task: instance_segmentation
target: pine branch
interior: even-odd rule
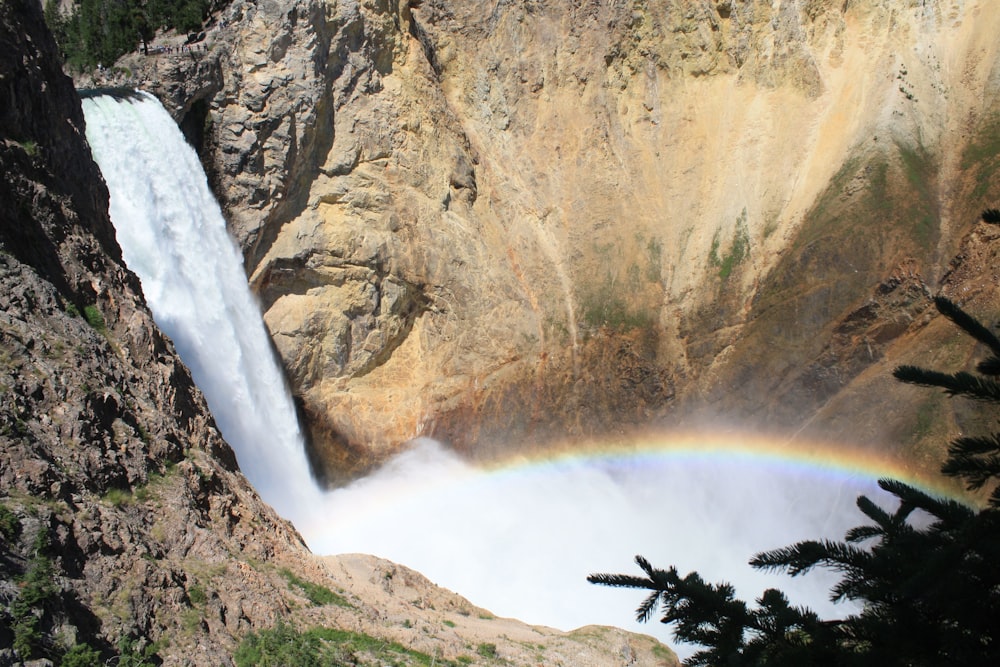
[[[886,532],[896,524],[894,517],[864,495],[857,497],[856,504],[860,511],[875,522]]]
[[[911,503],[914,501],[918,501],[927,496],[925,493],[908,484],[897,479],[889,478],[880,478],[877,482],[878,486],[883,490],[893,495],[903,503]]]
[[[642,603],[636,610],[636,620],[641,623],[647,622],[653,615],[658,607],[661,594],[661,591],[653,591]]]
[[[902,365],[893,369],[893,376],[898,380],[905,383],[931,387],[938,387],[947,386],[951,381],[952,376],[947,374],[936,371],[932,371],[915,366],[909,365]]]
[[[842,579],[831,588],[829,599],[833,602],[838,602],[844,600],[855,600],[864,598],[865,581],[853,577]]]
[[[994,208],[990,208],[983,211],[981,217],[982,221],[991,224],[1000,224],[1000,210]]]
[[[715,651],[704,650],[695,652],[695,653],[683,663],[685,667],[713,667],[715,664]]]
[[[975,339],[989,347],[994,355],[1000,355],[1000,339],[985,327],[976,319],[968,314],[956,304],[945,297],[937,296],[934,300],[935,305],[939,312],[958,326]]]
[[[900,498],[902,505],[922,510],[942,521],[946,527],[952,528],[960,525],[974,517],[975,511],[964,504],[954,500],[937,498],[898,480],[888,479],[881,479],[877,482],[881,488]]]
[[[789,631],[798,628],[802,628],[818,622],[816,614],[807,608],[790,605],[788,600],[784,593],[776,589],[767,589],[756,601],[758,608],[751,614],[753,621],[753,627],[763,635],[768,636],[771,640],[784,638]]]
[[[859,526],[848,530],[845,536],[845,541],[852,543],[859,543],[874,538],[880,538],[885,536],[885,532],[880,526]]]
[[[988,506],[991,511],[1000,511],[1000,484],[993,489],[993,490],[988,501]]]
[[[981,378],[966,372],[948,374],[907,365],[896,368],[893,372],[894,377],[901,381],[911,384],[943,388],[948,395],[960,395],[975,399],[1000,402],[1000,382],[985,378]]]
[[[976,370],[983,375],[995,376],[1000,375],[1000,357],[995,356],[991,356],[977,363]]]
[[[987,436],[971,436],[959,437],[951,443],[948,451],[949,457],[942,467],[942,473],[949,476],[965,478],[968,490],[978,490],[994,479],[1000,479],[1000,433]]]
[[[632,575],[616,574],[592,574],[587,577],[588,582],[604,586],[625,588],[658,590],[653,582],[649,579]]]
[[[634,559],[635,561],[646,574],[652,579],[655,577],[657,570],[650,563],[647,559],[640,555],[636,555]]]
[[[942,467],[941,472],[947,476],[963,478],[966,483],[966,488],[971,491],[976,491],[981,489],[992,480],[1000,478],[1000,455],[980,456],[973,456],[962,454],[952,454]]]
[[[752,567],[766,571],[785,570],[791,576],[798,576],[819,565],[842,571],[862,570],[871,560],[871,555],[867,551],[848,544],[829,540],[817,541],[811,540],[797,543],[790,546],[756,554],[749,562]]]
[[[948,451],[949,455],[960,455],[978,456],[990,453],[1000,453],[1000,434],[993,434],[986,436],[965,436],[955,439],[950,445]]]

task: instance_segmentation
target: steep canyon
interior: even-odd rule
[[[332,485],[354,478],[389,458],[411,437],[432,434],[473,459],[650,428],[755,428],[807,439],[864,443],[902,454],[915,468],[936,470],[944,437],[980,418],[975,410],[892,383],[888,370],[900,362],[960,369],[975,352],[932,312],[928,297],[941,291],[988,320],[998,309],[996,267],[1000,230],[977,219],[1000,195],[998,14],[987,0],[666,0],[546,3],[532,0],[234,0],[212,15],[202,50],[127,56],[110,68],[76,77],[78,87],[136,83],[160,97],[201,154],[309,430],[314,468]],[[565,633],[496,618],[401,566],[362,556],[318,560],[245,480],[172,344],[153,323],[135,277],[124,264],[107,213],[107,192],[86,147],[80,105],[34,1],[8,0],[0,8],[0,220],[0,482],[0,665],[18,661],[10,648],[27,617],[13,617],[31,574],[50,568],[49,595],[29,611],[42,638],[34,656],[56,656],[73,642],[86,642],[110,659],[128,638],[158,651],[164,664],[228,664],[240,640],[283,619],[396,641],[436,659],[465,662],[477,642],[514,664],[623,664],[673,664],[673,656],[654,640],[603,627]],[[309,585],[336,590],[337,603],[312,601]]]
[[[201,148],[309,428],[316,465],[331,482],[347,479],[387,458],[412,436],[433,435],[476,457],[578,437],[612,437],[634,429],[733,425],[923,451],[930,468],[937,460],[919,412],[895,407],[901,394],[887,379],[890,365],[939,347],[943,335],[927,311],[928,295],[944,289],[974,307],[992,308],[991,231],[976,227],[977,214],[996,196],[997,13],[977,0],[854,2],[731,0],[569,2],[305,1],[231,3],[208,34],[209,51],[182,58],[127,58],[122,62],[202,138]]]

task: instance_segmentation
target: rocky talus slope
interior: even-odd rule
[[[71,80],[62,73],[55,45],[44,25],[39,4],[30,0],[7,0],[0,5],[0,193],[0,665],[58,665],[72,645],[90,645],[99,664],[137,664],[138,653],[162,665],[229,665],[234,649],[249,633],[270,628],[281,620],[296,628],[319,626],[339,630],[344,664],[437,664],[674,665],[671,653],[653,640],[607,629],[563,633],[495,618],[401,567],[365,557],[316,560],[294,529],[262,502],[238,469],[234,454],[218,433],[198,389],[145,306],[137,279],[123,264],[107,212],[108,194],[84,140],[84,118]]]
[[[614,435],[636,428],[730,424],[912,449],[928,441],[919,411],[895,409],[902,392],[871,379],[907,350],[923,355],[941,341],[924,333],[927,298],[975,242],[977,213],[996,199],[1000,15],[988,0],[888,0],[884,2],[721,0],[556,3],[435,0],[298,0],[288,3],[235,1],[213,19],[204,50],[172,57],[127,57],[120,65],[169,104],[199,142],[309,427],[317,460],[332,481],[357,474],[388,456],[408,437],[433,434],[474,455],[488,456],[521,443]],[[851,405],[853,428],[832,409]]]

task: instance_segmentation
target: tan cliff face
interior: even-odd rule
[[[694,415],[720,416],[774,430],[823,429],[822,409],[838,396],[869,395],[854,380],[894,355],[893,342],[920,340],[915,323],[981,208],[991,203],[997,83],[996,13],[983,1],[880,2],[758,1],[513,3],[428,1],[234,3],[211,38],[222,81],[207,96],[209,163],[273,337],[305,416],[317,456],[330,479],[357,473],[391,454],[407,438],[430,433],[481,456],[525,442],[619,433],[634,428],[694,423]],[[835,431],[846,439],[908,438],[906,415],[877,433]],[[903,274],[917,293],[878,297]],[[861,330],[856,313],[869,301],[881,304]]]

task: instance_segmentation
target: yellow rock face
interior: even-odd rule
[[[735,420],[764,415],[768,427],[797,429],[892,346],[881,339],[866,365],[859,361],[834,382],[818,383],[816,365],[837,326],[907,261],[930,290],[991,192],[984,153],[968,152],[988,135],[997,92],[997,13],[985,0],[877,3],[787,2],[508,3],[429,0],[420,3],[299,2],[279,9],[233,7],[229,59],[235,75],[211,101],[217,171],[236,237],[244,244],[250,277],[308,423],[319,464],[333,481],[356,473],[391,455],[407,438],[431,433],[474,455],[557,436],[603,433],[674,423],[710,397]],[[792,408],[781,412],[766,406],[785,394],[797,396]]]

